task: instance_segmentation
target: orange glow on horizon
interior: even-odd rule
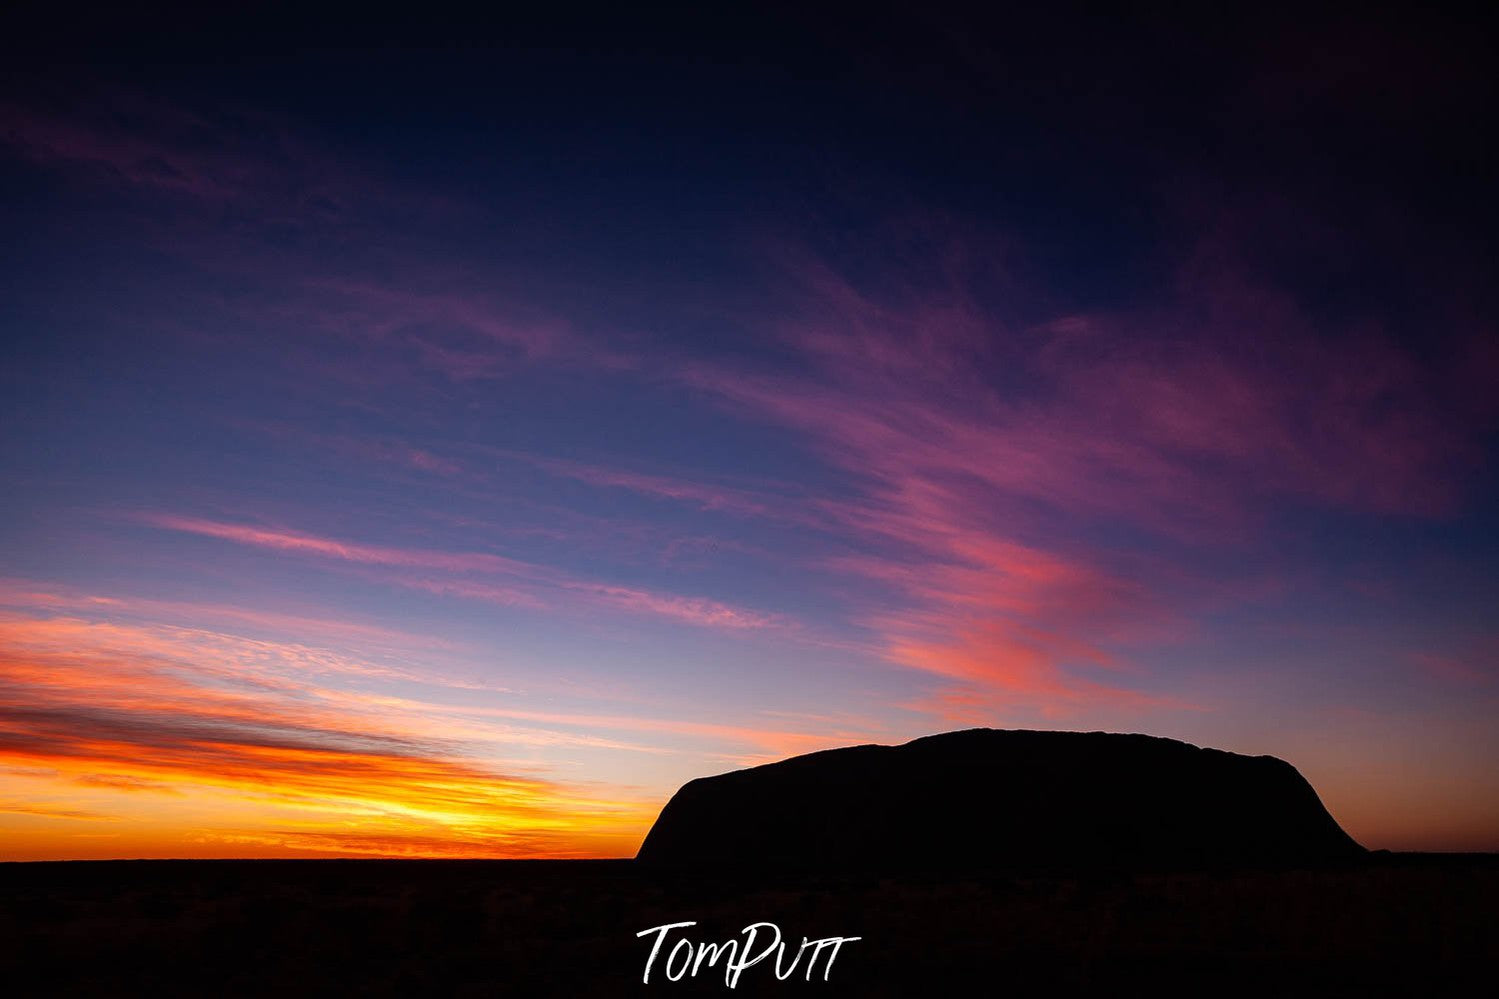
[[[575,788],[536,775],[502,773],[423,733],[404,730],[350,709],[347,697],[237,662],[224,643],[142,628],[77,620],[14,617],[0,620],[0,682],[8,691],[0,716],[0,860],[121,857],[425,856],[549,858],[632,855],[656,813],[656,802]]]

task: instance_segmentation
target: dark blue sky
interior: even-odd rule
[[[3,681],[14,694],[0,719],[0,855],[26,856],[329,854],[615,855],[630,852],[662,799],[684,778],[821,746],[899,739],[967,724],[1144,731],[1293,760],[1353,834],[1373,847],[1499,847],[1495,701],[1494,248],[1491,33],[1457,18],[1103,20],[1062,11],[976,20],[938,9],[864,8],[853,18],[761,6],[738,14],[482,17],[112,12],[57,18],[38,6],[7,14],[0,140],[3,300]]]

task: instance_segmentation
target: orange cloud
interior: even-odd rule
[[[236,658],[234,640],[78,620],[10,618],[0,623],[0,854],[13,857],[77,856],[78,824],[110,818],[128,820],[132,829],[161,822],[166,828],[155,851],[185,850],[184,836],[206,836],[232,855],[235,843],[255,841],[258,850],[294,855],[307,850],[326,852],[343,837],[357,836],[359,853],[409,854],[414,843],[444,843],[443,855],[518,856],[628,855],[654,815],[654,802],[581,790],[533,773],[500,772],[431,732],[412,731],[282,671],[286,663],[266,664],[256,642],[248,659]],[[173,795],[142,795],[153,790],[192,792]]]
[[[204,627],[116,619],[156,608],[191,621],[194,605],[115,598],[19,582],[0,589],[0,604],[20,609],[0,615],[0,855],[9,859],[98,856],[622,856],[632,854],[671,786],[645,789],[570,783],[532,765],[501,762],[557,749],[639,753],[649,761],[685,751],[721,765],[757,763],[842,744],[888,739],[889,733],[857,719],[821,718],[804,728],[781,718],[768,725],[545,709],[481,701],[466,689],[455,704],[413,697],[409,674],[393,674],[357,656],[295,642],[250,638]],[[370,634],[329,621],[327,633],[402,640],[401,634]],[[287,622],[245,611],[248,622]]]

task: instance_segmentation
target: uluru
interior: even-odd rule
[[[1290,764],[1276,757],[1241,755],[1148,735],[975,729],[923,737],[899,746],[863,745],[812,753],[783,761],[689,781],[666,804],[639,850],[638,860],[650,864],[731,868],[776,867],[881,873],[925,867],[974,869],[1145,868],[1155,869],[1318,864],[1355,859],[1366,852],[1332,818],[1307,780]]]

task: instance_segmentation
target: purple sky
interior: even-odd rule
[[[1331,25],[1187,39],[1163,23],[1071,37],[1059,63],[1001,32],[879,20],[851,35],[805,19],[781,49],[776,30],[591,33],[560,49],[545,29],[503,47],[264,49],[265,36],[174,61],[143,34],[105,56],[106,25],[70,66],[38,55],[13,72],[0,107],[5,253],[0,633],[0,857],[363,854],[628,855],[671,790],[688,778],[812,749],[978,725],[1146,732],[1295,762],[1352,835],[1376,849],[1499,849],[1496,415],[1490,173],[1470,131],[1494,102],[1473,41],[1451,26]],[[1061,26],[1028,26],[1054,45]]]

